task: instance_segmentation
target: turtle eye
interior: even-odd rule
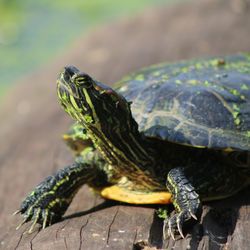
[[[87,88],[91,87],[93,85],[92,81],[94,81],[87,75],[79,75],[75,77],[74,81],[77,86],[79,86]]]

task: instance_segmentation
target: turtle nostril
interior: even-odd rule
[[[75,67],[73,66],[66,66],[65,69],[65,75],[69,75],[67,76],[71,78],[73,75],[74,75],[80,71]]]

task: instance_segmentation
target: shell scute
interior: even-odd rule
[[[147,136],[182,144],[198,147],[218,148],[221,149],[231,148],[237,150],[250,150],[250,57],[246,54],[241,54],[222,58],[216,58],[184,62],[176,64],[160,64],[149,68],[143,69],[138,73],[133,74],[123,82],[121,86],[126,86],[126,88],[121,87],[117,89],[128,101],[132,101],[131,107],[133,115],[139,126],[139,129]]]

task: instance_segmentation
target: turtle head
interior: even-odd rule
[[[87,127],[110,131],[120,128],[119,129],[127,130],[133,120],[130,109],[130,104],[125,99],[125,98],[117,93],[111,88],[95,80],[85,73],[81,72],[73,66],[66,66],[60,74],[57,81],[57,91],[60,102],[64,109],[71,117]]]

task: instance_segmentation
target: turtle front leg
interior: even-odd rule
[[[65,212],[70,204],[74,196],[81,186],[86,183],[90,183],[96,176],[98,171],[95,167],[88,162],[84,161],[82,157],[78,157],[73,164],[62,169],[53,175],[48,177],[35,188],[24,200],[21,204],[20,209],[15,213],[21,213],[24,218],[21,224],[17,228],[17,229],[25,223],[29,221],[33,222],[28,232],[31,233],[36,223],[42,224],[42,228],[52,224],[60,220],[62,216]]]
[[[182,169],[183,168],[175,168],[170,170],[168,174],[167,179],[166,186],[168,190],[172,195],[172,201],[176,211],[176,214],[175,214],[169,218],[165,219],[164,224],[164,230],[163,234],[165,237],[165,231],[167,230],[168,235],[174,239],[174,231],[177,230],[184,239],[184,236],[182,230],[183,223],[193,218],[196,220],[199,215],[201,204],[199,196],[195,191],[195,189],[186,177]]]

